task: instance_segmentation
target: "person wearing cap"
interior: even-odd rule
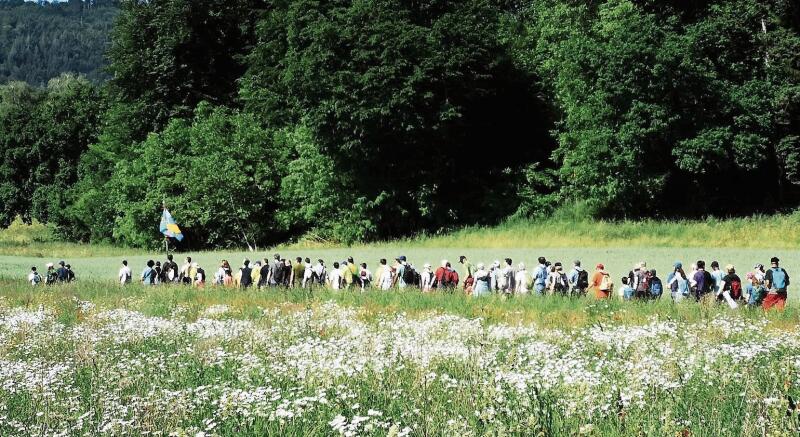
[[[771,259],[771,267],[766,271],[764,283],[767,290],[767,295],[763,301],[763,308],[767,310],[774,308],[781,310],[784,308],[788,293],[788,287],[790,284],[790,279],[787,271],[779,266],[779,260],[776,256]]]
[[[399,255],[395,260],[395,264],[393,268],[393,286],[397,286],[398,288],[403,289],[409,285],[405,282],[405,278],[406,270],[409,268],[406,257],[403,255]]]
[[[429,263],[424,263],[423,270],[420,276],[420,286],[423,292],[430,292],[433,285],[434,279],[434,273]]]
[[[58,262],[59,267],[56,271],[57,281],[60,282],[68,282],[69,278],[69,274],[67,269],[63,260],[62,260]]]
[[[485,269],[485,265],[482,263],[478,263],[477,268],[473,273],[474,282],[472,295],[478,297],[491,295],[491,280],[490,273]]]
[[[533,273],[533,286],[534,290],[538,295],[542,295],[544,292],[549,274],[547,266],[547,262],[545,257],[538,257],[538,265]]]
[[[690,295],[689,282],[687,276],[682,267],[682,262],[675,262],[673,271],[667,276],[667,285],[670,289],[672,298],[675,303]]]
[[[611,280],[610,275],[605,269],[605,266],[601,263],[596,264],[596,270],[592,277],[590,284],[590,288],[594,289],[596,298],[601,299],[605,299],[610,298],[613,291],[613,280]]]
[[[33,286],[37,286],[40,282],[41,284],[42,279],[38,272],[36,267],[32,266],[28,276],[27,278],[29,283]]]
[[[585,295],[589,285],[589,277],[588,272],[581,267],[581,261],[576,259],[573,263],[573,268],[568,276],[571,296],[583,296]]]
[[[459,262],[463,267],[463,274],[465,289],[468,280],[473,279],[473,287],[474,285],[474,278],[473,278],[475,269],[473,265],[467,258],[464,254],[459,257]]]
[[[57,276],[55,272],[53,263],[47,263],[46,266],[45,283],[46,285],[50,285],[54,284],[57,280]]]
[[[526,269],[524,263],[520,262],[518,265],[518,269],[515,276],[515,280],[516,286],[514,291],[518,294],[526,294],[529,292],[529,288],[531,281],[531,277],[529,273]]]
[[[123,260],[122,265],[119,271],[118,276],[121,285],[125,285],[131,283],[132,279],[132,273],[130,268],[129,268],[127,260]]]
[[[719,285],[718,300],[728,300],[728,297],[734,301],[737,301],[743,298],[741,278],[736,273],[734,265],[730,264],[725,266],[726,275],[722,277]]]

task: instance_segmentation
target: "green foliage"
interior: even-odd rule
[[[78,161],[90,143],[96,140],[97,130],[103,102],[98,99],[97,90],[84,78],[67,75],[51,80],[45,90],[32,89],[21,83],[14,83],[0,87],[0,153],[3,157],[0,172],[3,176],[0,186],[0,202],[3,206],[0,212],[0,224],[7,226],[15,217],[20,216],[26,221],[35,218],[41,221],[58,220],[58,216],[66,205],[65,191],[76,182]]]
[[[282,175],[289,153],[250,115],[201,103],[192,122],[175,119],[159,134],[152,134],[138,146],[134,159],[119,161],[106,187],[107,201],[111,203],[115,218],[112,233],[114,241],[125,245],[144,246],[158,245],[159,237],[158,226],[161,202],[166,199],[167,205],[185,231],[184,247],[244,245],[248,243],[278,240],[277,227],[272,224]]]
[[[0,0],[0,84],[12,81],[23,81],[36,86],[45,86],[50,79],[65,73],[81,74],[94,83],[103,82],[107,77],[103,69],[106,65],[104,57],[114,19],[118,11],[115,2],[102,0],[89,2],[75,1],[40,5],[30,2]]]

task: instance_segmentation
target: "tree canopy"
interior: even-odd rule
[[[571,209],[581,216],[610,218],[730,216],[790,210],[800,206],[800,7],[790,0],[670,1],[642,0],[408,1],[386,0],[198,0],[122,1],[107,51],[109,80],[99,85],[70,74],[37,89],[14,81],[0,87],[0,121],[2,224],[18,216],[49,221],[70,238],[144,246],[159,244],[157,221],[164,199],[186,231],[185,247],[264,245],[304,236],[346,242],[389,238],[422,231],[435,232],[466,224],[489,224],[511,217],[540,217]]]

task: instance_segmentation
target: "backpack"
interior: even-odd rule
[[[652,277],[649,282],[649,288],[650,294],[654,297],[660,297],[663,292],[663,285],[660,279],[656,277]]]
[[[36,272],[33,276],[32,281],[33,284],[39,284],[41,281],[41,276],[37,273]]]
[[[634,274],[638,281],[637,286],[635,291],[640,293],[649,290],[649,273],[640,270]]]
[[[504,285],[506,290],[512,290],[514,289],[515,281],[514,272],[512,268],[508,268],[504,275]]]
[[[708,293],[713,289],[714,285],[714,280],[712,276],[708,271],[704,271],[704,286],[702,292],[703,293]]]
[[[416,272],[415,271],[410,265],[406,264],[404,267],[404,269],[402,277],[403,282],[407,285],[414,285],[415,281]]]
[[[730,284],[730,293],[731,297],[735,300],[741,299],[742,295],[742,289],[740,280],[732,280]]]
[[[554,278],[554,288],[553,286],[554,291],[559,292],[565,292],[567,289],[567,279],[566,274],[562,273],[558,274],[557,273],[555,277]]]
[[[449,270],[445,273],[448,275],[448,286],[453,287],[457,286],[459,282],[459,277],[458,273],[454,270]]]
[[[788,278],[785,270],[780,267],[776,269],[775,268],[771,269],[772,275],[771,284],[771,288],[776,290],[785,289],[788,284]]]
[[[583,270],[579,271],[577,276],[576,287],[579,289],[584,289],[588,288],[588,283],[589,285],[588,278],[588,273],[586,270]]]
[[[599,287],[600,290],[608,292],[609,291],[613,288],[613,281],[610,276],[609,274],[604,274],[601,280]]]

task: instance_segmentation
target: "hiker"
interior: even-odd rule
[[[635,291],[629,284],[630,280],[630,276],[624,276],[621,278],[622,288],[621,290],[624,301],[629,301],[633,299]]]
[[[454,270],[449,262],[447,262],[446,267],[447,278],[448,290],[451,292],[456,288],[459,283],[459,277],[458,273]]]
[[[328,280],[329,282],[330,288],[337,291],[341,289],[343,285],[342,282],[343,282],[342,277],[342,272],[340,268],[340,264],[337,262],[333,262],[333,269],[328,276]]]
[[[485,265],[482,263],[478,263],[476,267],[478,268],[473,272],[474,282],[472,294],[474,296],[487,296],[491,294],[491,290],[490,286],[491,280],[489,272],[485,269]]]
[[[162,265],[162,276],[161,283],[170,283],[178,281],[178,265],[173,260],[173,255],[168,253],[167,259]]]
[[[691,266],[691,269],[689,274],[688,277],[690,289],[690,294],[696,294],[697,290],[697,283],[695,279],[695,276],[698,270],[697,264],[693,263]]]
[[[273,257],[273,261],[269,264],[269,274],[267,280],[268,285],[276,287],[281,285],[282,283],[283,262],[282,261],[279,254],[275,254]]]
[[[548,279],[548,289],[551,295],[559,294],[563,296],[567,294],[569,288],[567,275],[563,271],[563,267],[561,262],[555,262],[551,269],[551,272]]]
[[[57,275],[55,272],[53,263],[47,263],[46,265],[45,284],[47,285],[51,285],[57,282]]]
[[[70,282],[74,281],[76,279],[74,271],[71,268],[71,264],[67,264],[63,267],[65,267],[65,271],[66,277],[65,281],[69,283]]]
[[[282,285],[284,288],[288,288],[291,286],[291,282],[293,275],[293,267],[290,259],[283,259],[283,280]]]
[[[300,288],[302,285],[302,279],[304,275],[305,265],[301,257],[296,257],[295,262],[291,270],[290,277],[289,286],[295,288]]]
[[[605,299],[610,297],[613,290],[613,281],[611,278],[609,273],[605,271],[605,266],[601,263],[596,264],[596,270],[590,283],[590,288],[594,288],[596,298],[601,299]]]
[[[434,274],[429,263],[425,263],[423,267],[423,271],[420,277],[420,287],[423,292],[430,292],[432,288],[434,280]]]
[[[370,287],[371,283],[373,279],[372,273],[368,269],[366,263],[362,263],[360,267],[359,276],[359,281],[362,292]]]
[[[776,256],[771,259],[771,267],[766,271],[764,283],[765,287],[768,291],[766,296],[763,301],[763,309],[768,310],[774,307],[780,311],[784,308],[788,293],[788,287],[790,284],[790,279],[787,271],[779,266],[779,260]]]
[[[256,260],[251,266],[251,285],[256,288],[258,288],[258,285],[261,281],[261,268],[262,264],[261,260]]]
[[[492,265],[489,271],[490,275],[490,289],[495,292],[499,291],[501,287],[502,277],[500,262],[499,260],[495,260]]]
[[[441,262],[441,266],[436,270],[435,275],[434,288],[441,290],[443,290],[449,286],[448,282],[447,284],[448,278],[447,265],[449,264],[447,260],[443,259]]]
[[[573,268],[568,277],[571,295],[576,296],[583,296],[585,295],[589,285],[589,277],[588,272],[581,267],[581,261],[576,259],[573,263]]]
[[[142,272],[140,280],[142,284],[147,286],[154,285],[155,270],[153,268],[155,264],[153,260],[147,260],[146,266]]]
[[[161,262],[156,260],[155,264],[154,268],[153,268],[155,272],[154,285],[157,285],[161,283],[162,271]],[[71,270],[69,265],[65,266]]]
[[[29,283],[33,286],[37,286],[40,282],[41,284],[42,279],[38,272],[36,267],[32,266],[28,276],[27,279]]]
[[[379,260],[379,267],[376,272],[377,276],[376,283],[379,289],[383,290],[387,290],[391,289],[395,279],[393,276],[393,268],[387,265],[387,260],[383,258]]]
[[[60,282],[68,282],[69,274],[67,269],[63,260],[62,260],[58,262],[59,267],[56,271],[57,281]]]
[[[187,256],[185,259],[185,263],[181,266],[179,273],[179,282],[186,285],[191,285],[193,281],[195,271],[194,273],[192,270],[192,258]]]
[[[689,281],[687,278],[686,273],[683,271],[681,262],[674,262],[674,269],[667,278],[667,286],[670,288],[673,301],[677,302],[681,300],[685,297],[689,296],[690,292]]]
[[[747,291],[748,293],[748,306],[751,307],[761,306],[767,291],[764,285],[764,281],[757,275],[753,272],[748,272],[746,276],[748,281]]]
[[[720,296],[721,292],[722,292],[721,285],[724,274],[720,269],[719,261],[714,260],[711,264],[711,269],[710,273],[712,280],[712,286],[709,288],[716,294],[714,295]]]
[[[473,265],[467,258],[464,254],[459,257],[459,262],[463,267],[463,272],[462,276],[464,277],[465,290],[467,288],[466,285],[467,281],[473,278],[474,273],[475,269]],[[472,282],[474,283],[474,279]]]
[[[649,296],[649,285],[648,281],[649,277],[649,273],[646,262],[642,261],[635,266],[634,267],[633,276],[631,286],[635,291],[635,298],[640,299],[647,299]]]
[[[405,288],[409,285],[413,285],[413,271],[408,270],[410,269],[405,256],[401,255],[395,259],[395,265],[392,269],[392,285],[401,289]],[[412,273],[409,275],[406,273]]]
[[[515,284],[515,272],[513,267],[513,263],[511,258],[505,258],[505,264],[501,272],[502,278],[502,292],[506,294],[513,294],[516,287]]]
[[[225,260],[221,260],[218,270],[216,272],[215,271],[213,284],[216,286],[220,286],[224,284],[224,279],[225,273],[224,268]]]
[[[271,266],[266,256],[262,261],[262,262],[259,268],[258,281],[256,284],[259,289],[266,287],[269,283],[269,278],[270,274]]]
[[[118,276],[119,281],[121,285],[125,285],[131,283],[132,279],[132,274],[131,270],[128,265],[128,260],[122,260],[122,266],[119,271]]]
[[[746,287],[746,291],[748,296],[748,304],[752,303],[750,297],[754,294],[753,286],[753,281],[750,279],[755,279],[759,286],[763,286],[764,281],[766,273],[765,273],[763,264],[758,263],[753,266],[753,271],[748,273],[746,276],[748,277],[748,283]],[[752,274],[753,278],[749,278]],[[760,306],[760,300],[759,303]]]
[[[302,275],[302,282],[301,284],[302,288],[310,288],[314,282],[312,281],[313,275],[313,266],[309,257],[305,257],[303,265],[304,269]]]
[[[735,272],[735,268],[731,263],[725,266],[726,275],[722,277],[718,285],[719,290],[717,294],[718,301],[725,300],[733,309],[739,305],[731,304],[731,302],[736,302],[743,299],[743,295],[741,279]]]
[[[240,268],[240,272],[241,276],[239,282],[240,288],[249,288],[252,284],[252,270],[250,266],[250,259],[244,259],[242,267]]]
[[[696,264],[697,270],[693,277],[696,284],[695,289],[695,295],[696,301],[700,301],[705,296],[712,290],[713,283],[713,279],[710,274],[710,273],[705,270],[705,262],[702,260],[698,260]]]
[[[648,291],[650,299],[658,299],[662,296],[663,292],[663,284],[660,278],[657,277],[657,273],[656,269],[651,269],[649,272],[647,280],[648,280]]]
[[[353,257],[348,257],[347,267],[349,271],[351,280],[348,284],[348,288],[353,287],[359,280],[359,265],[355,263]]]
[[[544,257],[539,257],[538,260],[539,264],[533,272],[534,290],[537,294],[542,295],[545,291],[547,279],[548,279],[547,262]]]
[[[312,280],[317,284],[321,286],[325,285],[327,277],[327,273],[325,265],[323,259],[318,259],[316,263],[313,268],[313,275]]]
[[[194,277],[193,286],[197,288],[204,288],[205,283],[206,279],[206,275],[204,270],[197,262],[193,262],[191,271],[194,271]]]
[[[515,278],[516,287],[514,291],[519,294],[527,294],[529,291],[529,285],[531,282],[531,278],[529,272],[525,268],[524,263],[520,262],[518,268]]]

